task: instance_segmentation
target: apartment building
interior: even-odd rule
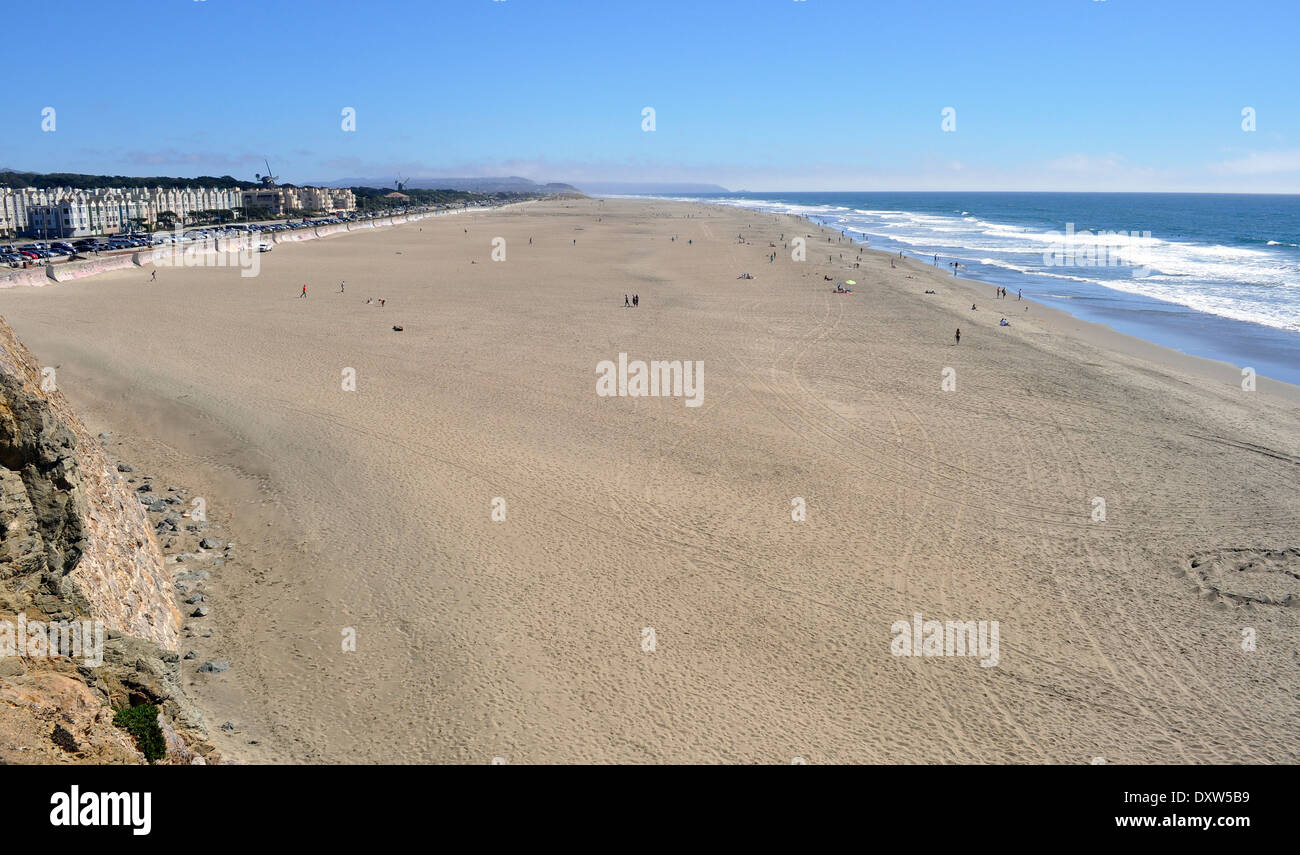
[[[288,213],[299,213],[310,214],[352,211],[356,209],[355,196],[350,189],[321,188],[317,187],[260,187],[243,191],[242,205],[247,208],[256,207],[266,208],[272,215]]]
[[[157,226],[164,212],[170,212],[186,222],[198,212],[230,210],[238,216],[246,206],[267,207],[273,215],[291,212],[318,213],[356,210],[355,197],[351,190],[313,187],[195,188],[23,188],[13,189],[0,187],[0,237],[32,236],[49,238],[118,233],[139,228],[141,223]]]
[[[80,237],[92,235],[113,234],[123,231],[123,223],[118,205],[114,201],[87,197],[66,198],[52,204],[39,204],[28,206],[26,234],[45,239]]]

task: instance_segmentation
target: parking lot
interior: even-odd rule
[[[146,233],[0,244],[0,265],[15,268],[58,263],[108,253],[129,252],[161,245],[180,245],[206,242],[219,238],[264,235],[334,224],[344,224],[378,218],[403,215],[416,209],[401,208],[380,212],[352,213],[301,220],[215,226]]]

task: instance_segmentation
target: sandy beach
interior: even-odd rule
[[[1296,681],[1300,603],[1300,389],[1263,378],[1245,392],[1239,368],[1183,356],[970,282],[915,259],[891,259],[788,216],[673,202],[570,199],[477,212],[274,248],[251,279],[232,268],[129,270],[62,284],[0,291],[0,313],[44,364],[92,431],[110,432],[109,452],[205,498],[242,556],[213,577],[212,638],[192,641],[232,670],[186,677],[218,748],[247,762],[769,763],[1294,763],[1300,761]],[[704,363],[699,398],[597,396],[598,363],[628,358]],[[999,622],[997,657],[893,655],[894,624],[922,620]],[[791,259],[792,237],[805,236],[806,261]],[[832,294],[834,280],[852,279],[854,294]]]

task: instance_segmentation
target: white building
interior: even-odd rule
[[[154,228],[161,220],[161,214],[169,211],[185,222],[191,221],[196,213],[204,211],[230,211],[239,217],[243,208],[255,206],[268,208],[273,216],[288,212],[317,213],[353,211],[357,207],[351,190],[313,187],[203,188],[99,188],[95,189],[57,188],[44,189],[26,188],[15,189],[0,187],[0,237],[12,237],[22,234],[50,238],[108,234],[139,229],[142,223]]]
[[[52,203],[28,205],[26,209],[27,223],[25,231],[29,235],[46,239],[54,239],[118,233],[123,229],[119,209],[111,202],[82,195],[74,195]]]
[[[350,189],[342,189],[307,187],[259,187],[243,191],[242,205],[246,208],[258,207],[267,209],[272,215],[294,212],[311,214],[352,211],[356,209],[355,196]]]

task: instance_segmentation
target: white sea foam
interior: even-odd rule
[[[1197,243],[1144,233],[1140,223],[1131,224],[1135,236],[1124,235],[1123,244],[1139,258],[1140,267],[1047,267],[1043,262],[1044,254],[1062,242],[1067,223],[1040,229],[985,220],[966,211],[942,214],[810,204],[804,205],[765,199],[723,200],[697,198],[693,200],[809,217],[853,233],[863,233],[899,246],[911,247],[921,256],[934,254],[1034,277],[1066,281],[1154,299],[1219,316],[1290,330],[1300,330],[1300,259],[1275,249]],[[1076,247],[1102,249],[1117,245],[1117,236],[1076,221],[1071,239]],[[1297,245],[1270,240],[1266,246],[1293,248]]]

